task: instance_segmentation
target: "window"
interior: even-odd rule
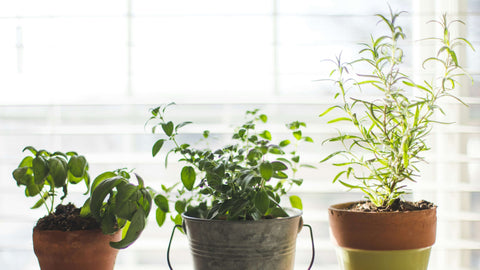
[[[331,68],[321,61],[341,53],[347,58],[358,51],[357,45],[379,31],[373,14],[388,11],[384,0],[358,1],[354,0],[246,1],[214,0],[146,1],[41,1],[25,0],[0,3],[0,88],[3,94],[0,103],[0,263],[6,270],[39,269],[31,246],[31,232],[34,222],[45,213],[40,210],[29,210],[35,199],[27,200],[14,184],[11,173],[21,158],[21,149],[27,145],[66,151],[75,150],[85,155],[90,162],[91,175],[121,167],[134,168],[151,186],[159,188],[161,182],[175,180],[179,172],[173,162],[165,171],[161,157],[151,158],[151,147],[157,137],[144,128],[149,108],[174,101],[178,104],[169,113],[177,121],[194,121],[194,125],[185,128],[185,140],[195,140],[204,129],[210,129],[213,135],[220,138],[240,122],[246,109],[260,108],[270,116],[272,128],[280,131],[283,123],[299,119],[308,123],[306,132],[316,140],[315,147],[305,148],[307,162],[317,165],[318,170],[305,170],[303,187],[294,191],[304,199],[304,222],[313,225],[317,251],[315,269],[337,269],[336,256],[328,235],[327,208],[330,204],[361,199],[360,193],[346,193],[342,186],[330,184],[336,171],[328,164],[318,164],[332,146],[321,146],[320,142],[335,130],[317,116],[332,103],[330,84],[316,81],[327,76]],[[471,270],[480,268],[480,121],[480,54],[466,50],[462,56],[474,82],[463,82],[459,94],[470,107],[464,107],[452,101],[445,104],[448,119],[457,124],[435,128],[432,137],[432,148],[418,184],[410,198],[431,200],[439,205],[437,243],[434,247],[429,269],[441,270],[448,269]],[[428,0],[423,1],[399,0],[391,3],[393,9],[409,11],[401,19],[409,38],[405,41],[406,65],[410,72],[421,72],[410,67],[424,57],[423,48],[416,40],[432,34],[425,22],[440,15],[445,10],[467,22],[467,28],[460,28],[476,48],[480,50],[480,0]],[[118,254],[116,269],[166,269],[166,250],[172,226],[157,227],[153,215],[145,232],[134,245]],[[175,234],[171,260],[175,269],[192,269],[185,235]],[[298,269],[306,269],[310,259],[309,234],[302,230],[297,241],[296,263]],[[79,206],[83,201],[80,190],[73,190],[71,199]]]

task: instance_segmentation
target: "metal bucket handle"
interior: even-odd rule
[[[299,225],[300,229],[303,226],[309,228],[310,235],[311,239],[312,252],[312,256],[310,264],[308,268],[308,270],[312,268],[314,262],[315,256],[315,249],[314,242],[313,231],[311,226],[307,224],[303,224],[303,220],[302,219]],[[182,225],[175,225],[173,228],[169,242],[167,250],[167,263],[170,270],[174,270],[173,269],[170,262],[170,251],[171,245],[175,231],[178,228],[182,228],[186,233],[186,228],[183,223]]]

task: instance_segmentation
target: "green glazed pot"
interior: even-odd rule
[[[329,209],[329,219],[331,236],[337,247],[337,256],[341,270],[427,270],[431,249],[436,239],[436,207],[428,209],[412,211],[384,212],[361,212],[348,210],[350,206],[360,202],[351,202],[342,204],[332,205]]]
[[[427,270],[431,248],[427,248],[407,250],[379,251],[350,249],[338,247],[337,252],[338,260],[343,270],[420,270]]]

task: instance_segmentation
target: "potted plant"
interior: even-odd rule
[[[158,208],[156,214],[158,224],[162,226],[169,212],[173,222],[186,233],[190,241],[195,269],[293,269],[296,237],[303,225],[301,199],[294,194],[289,197],[292,208],[286,208],[281,205],[281,199],[293,186],[302,184],[302,179],[296,178],[296,172],[302,165],[296,147],[300,141],[313,142],[311,138],[302,134],[301,128],[306,126],[305,123],[296,121],[287,125],[293,136],[293,140],[284,140],[274,143],[271,132],[267,130],[257,132],[259,124],[267,122],[268,117],[257,110],[247,111],[248,120],[234,131],[230,144],[217,148],[207,147],[199,148],[180,142],[177,138],[179,129],[191,122],[175,123],[165,120],[165,111],[170,105],[165,105],[151,110],[150,121],[156,121],[152,131],[160,128],[166,136],[156,141],[152,148],[152,153],[155,157],[165,143],[170,142],[174,146],[167,153],[180,155],[179,161],[184,163],[178,182],[171,187],[162,186],[163,194],[157,194],[154,200]],[[205,139],[209,138],[209,131],[203,133]],[[175,202],[171,208],[169,201]]]
[[[341,168],[332,181],[339,182],[348,188],[363,191],[367,200],[333,205],[329,209],[329,219],[332,236],[338,246],[338,255],[342,269],[349,270],[406,270],[423,270],[427,268],[431,246],[435,243],[436,227],[436,205],[426,201],[411,202],[403,199],[406,190],[407,182],[415,182],[420,172],[417,164],[424,161],[422,154],[429,149],[426,139],[432,129],[432,124],[437,122],[434,118],[437,112],[444,113],[438,105],[439,100],[446,97],[453,97],[452,92],[457,85],[457,77],[465,74],[458,62],[456,48],[464,44],[472,46],[465,38],[453,38],[450,30],[451,24],[461,21],[448,21],[445,14],[440,21],[432,21],[442,27],[442,38],[430,38],[441,43],[436,55],[427,59],[423,63],[424,68],[438,65],[443,71],[442,76],[429,82],[416,83],[400,69],[404,57],[402,49],[398,47],[398,42],[406,37],[402,27],[396,23],[401,13],[395,13],[390,9],[390,16],[377,15],[388,30],[388,34],[376,38],[372,37],[370,43],[363,44],[357,60],[345,64],[339,56],[334,62],[336,66],[331,75],[338,90],[334,97],[340,99],[340,104],[330,107],[321,116],[335,112],[340,112],[328,123],[345,122],[354,128],[355,132],[343,132],[325,141],[342,143],[342,150],[329,154],[322,162],[332,159],[335,166]],[[351,91],[361,87],[376,91],[382,96],[370,99],[362,98]],[[358,64],[370,67],[372,72],[365,74],[355,74],[354,69]]]
[[[26,197],[40,197],[32,209],[45,206],[48,215],[39,219],[33,230],[33,241],[34,251],[39,261],[40,269],[45,270],[67,269],[72,270],[90,269],[95,270],[112,270],[114,265],[118,249],[125,248],[134,242],[144,228],[152,200],[150,193],[144,186],[141,178],[137,175],[138,185],[129,184],[130,174],[123,169],[102,173],[91,183],[88,171],[89,166],[85,157],[74,152],[49,152],[45,150],[37,150],[33,147],[29,146],[22,151],[28,150],[32,155],[27,155],[13,172],[13,176],[18,186],[24,186]],[[77,208],[72,203],[62,204],[68,193],[68,186],[84,182],[86,186],[85,194],[90,196],[81,208]],[[63,193],[57,206],[55,202],[60,189]],[[108,193],[108,200],[104,202]]]

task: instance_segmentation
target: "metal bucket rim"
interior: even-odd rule
[[[282,208],[290,215],[287,217],[282,217],[270,219],[253,220],[241,221],[227,220],[209,219],[187,216],[186,213],[182,213],[181,215],[183,219],[187,219],[193,221],[215,222],[219,222],[240,223],[248,223],[269,222],[274,222],[280,220],[287,220],[297,218],[302,216],[303,215],[303,211],[299,209],[286,207]]]

